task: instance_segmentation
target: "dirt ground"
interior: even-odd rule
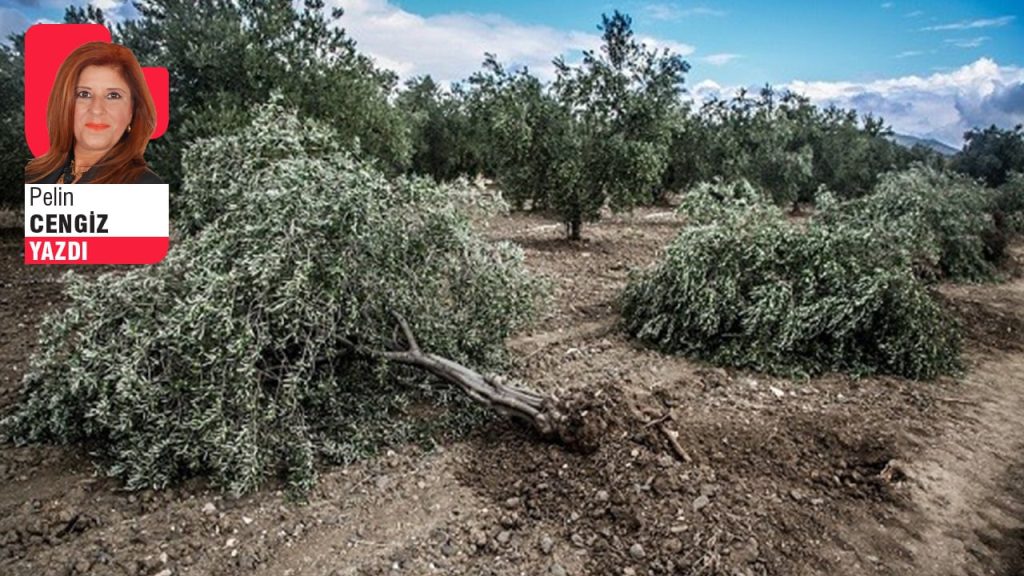
[[[379,458],[344,467],[325,468],[307,504],[292,503],[275,486],[237,500],[209,490],[200,480],[162,492],[124,492],[115,481],[95,476],[85,450],[68,447],[0,445],[0,574],[265,575],[393,574],[540,575],[624,574],[884,574],[1024,574],[1024,278],[997,284],[942,286],[941,293],[967,326],[967,372],[960,377],[924,383],[886,377],[857,379],[841,375],[795,380],[719,368],[646,350],[617,331],[616,297],[631,271],[651,262],[683,225],[669,210],[651,208],[584,228],[585,242],[570,245],[561,240],[562,227],[534,215],[516,215],[492,221],[487,235],[523,245],[529,268],[551,280],[551,309],[534,327],[508,342],[518,360],[512,376],[536,389],[582,399],[607,422],[600,450],[590,455],[574,454],[536,439],[519,427],[499,420],[467,440],[424,449],[401,446]],[[61,269],[21,265],[21,230],[0,230],[0,413],[14,403],[42,314],[62,303]],[[1024,259],[1024,246],[1014,247],[1016,259]]]

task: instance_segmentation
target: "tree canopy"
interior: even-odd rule
[[[671,122],[679,105],[684,77],[690,66],[681,56],[666,49],[658,50],[649,48],[638,39],[632,29],[632,20],[616,10],[611,16],[602,15],[602,45],[598,51],[585,51],[581,63],[571,66],[556,58],[557,76],[553,88],[573,120],[573,136],[578,148],[573,166],[562,171],[563,185],[556,190],[552,203],[567,226],[570,238],[579,238],[582,222],[596,219],[605,202],[614,210],[626,209],[651,200],[659,195],[663,174],[669,161]]]
[[[1011,129],[1002,129],[992,125],[984,129],[976,128],[969,131],[964,135],[965,147],[955,158],[953,162],[954,169],[983,181],[989,187],[999,187],[1007,181],[1011,172],[1024,173],[1024,129],[1020,124]]]
[[[889,236],[869,233],[855,223],[810,222],[804,225],[787,222],[780,211],[745,181],[727,184],[703,184],[690,194],[682,209],[694,223],[682,231],[653,266],[632,276],[621,300],[626,331],[664,351],[689,354],[722,364],[786,374],[814,374],[826,371],[896,374],[913,378],[930,378],[959,369],[959,335],[955,322],[915,276],[906,251],[891,249]]]
[[[407,320],[425,350],[486,370],[502,366],[505,338],[533,316],[539,284],[523,270],[521,251],[510,243],[490,244],[472,231],[467,209],[480,203],[472,190],[419,178],[390,178],[340,147],[336,131],[275,104],[257,107],[239,132],[196,141],[184,158],[184,233],[161,264],[94,278],[73,276],[68,287],[69,305],[45,319],[40,347],[25,375],[23,401],[4,422],[4,431],[20,441],[92,442],[107,473],[122,478],[129,489],[164,485],[191,474],[209,474],[217,484],[235,492],[249,492],[279,473],[300,491],[314,480],[317,461],[346,461],[391,443],[417,438],[418,431],[453,429],[472,416],[457,394],[424,386],[423,376],[353,352],[353,345],[389,349],[397,314]],[[425,398],[440,405],[431,421],[417,420],[406,407]]]

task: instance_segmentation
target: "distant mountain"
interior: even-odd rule
[[[890,139],[903,147],[911,148],[916,145],[922,145],[935,151],[945,156],[951,156],[959,152],[959,150],[934,139],[925,139],[903,134],[893,134]]]

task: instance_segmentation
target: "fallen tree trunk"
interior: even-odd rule
[[[406,341],[406,350],[381,350],[357,344],[346,338],[341,342],[355,353],[421,369],[447,382],[455,384],[473,400],[502,414],[516,419],[529,425],[542,436],[578,450],[589,452],[597,448],[595,434],[587,433],[588,425],[583,417],[587,414],[567,414],[555,397],[542,395],[507,383],[506,379],[497,375],[485,375],[449,359],[422,351],[408,323],[400,315],[395,315]]]

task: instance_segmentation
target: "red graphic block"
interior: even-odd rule
[[[166,255],[169,249],[169,237],[105,237],[101,236],[79,237],[57,236],[53,237],[36,236],[24,238],[24,264],[58,265],[79,264],[116,264],[125,265],[154,264],[160,262]]]
[[[27,30],[25,40],[25,133],[28,146],[35,157],[42,156],[49,148],[49,140],[46,115],[47,104],[59,67],[73,51],[83,44],[96,41],[111,42],[111,35],[105,26],[98,24],[36,24]],[[169,76],[166,68],[152,67],[143,67],[143,72],[155,105],[157,122],[151,140],[160,137],[167,129],[169,122]]]
[[[143,67],[142,69],[150,92],[153,98],[156,111],[156,121],[153,133],[150,140],[158,138],[165,133],[169,124],[169,73],[167,69],[162,67]]]

